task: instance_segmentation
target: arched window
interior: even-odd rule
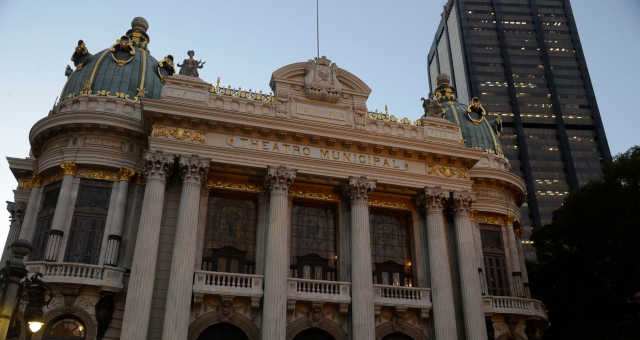
[[[71,316],[64,316],[51,322],[44,335],[43,340],[84,340],[86,337],[86,328],[80,321],[75,318]]]
[[[212,191],[208,201],[207,218],[207,225],[205,235],[204,254],[202,266],[203,270],[211,271],[252,274],[255,272],[255,261],[256,231],[258,216],[257,201],[254,196],[235,194],[225,194]]]

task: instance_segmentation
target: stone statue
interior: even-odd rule
[[[76,47],[71,59],[76,67],[79,69],[85,64],[86,64],[90,56],[86,47],[86,45],[83,40],[79,40]]]
[[[65,76],[68,77],[73,73],[73,69],[69,66],[71,65],[67,65],[65,69]]]
[[[158,63],[158,72],[160,76],[161,77],[168,76],[166,75],[171,76],[175,73],[174,64],[174,59],[172,55],[166,55],[163,60]]]
[[[422,105],[424,111],[425,116],[429,116],[441,118],[444,118],[446,111],[435,98],[434,93],[430,93],[428,98],[421,97]]]
[[[179,74],[194,77],[199,77],[198,69],[202,69],[206,62],[204,61],[194,59],[194,54],[195,54],[193,50],[189,50],[187,53],[190,59],[184,59],[183,63],[177,65],[180,69]]]

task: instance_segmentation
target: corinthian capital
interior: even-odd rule
[[[376,189],[376,181],[367,178],[363,176],[359,177],[350,177],[347,186],[347,193],[352,200],[368,200],[370,192]]]
[[[163,153],[162,151],[148,151],[143,155],[144,165],[144,174],[147,179],[153,179],[166,180],[167,175],[170,173],[174,160],[174,156],[170,154]]]
[[[180,174],[184,182],[190,182],[200,184],[209,167],[209,160],[204,159],[199,157],[195,155],[183,155],[179,157],[178,163]]]
[[[449,195],[449,192],[439,187],[425,187],[424,192],[424,201],[427,211],[432,210],[442,210],[447,199]]]
[[[265,181],[265,186],[268,190],[282,192],[287,192],[290,186],[295,179],[296,175],[296,170],[288,168],[284,166],[273,167],[269,166],[267,170],[267,175]]]
[[[60,166],[63,170],[63,174],[66,175],[68,175],[75,176],[78,168],[76,163],[74,162],[64,162],[60,164]]]
[[[457,214],[469,214],[470,212],[472,203],[474,202],[476,197],[474,193],[470,191],[457,191],[453,193],[453,199],[454,209]]]

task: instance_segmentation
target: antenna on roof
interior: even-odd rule
[[[319,58],[319,0],[316,0],[316,27],[317,45],[317,58]]]

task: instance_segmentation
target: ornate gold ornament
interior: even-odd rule
[[[33,177],[31,178],[19,178],[18,181],[18,185],[17,189],[20,190],[29,190],[34,187]]]
[[[482,105],[477,97],[473,97],[467,109],[467,115],[468,119],[472,121],[474,125],[480,125],[485,118],[486,116],[486,111]],[[474,119],[471,115],[472,111],[474,113],[480,114],[482,116],[478,119]]]
[[[234,182],[219,180],[210,177],[207,181],[207,187],[210,189],[218,189],[235,191],[257,193],[263,191],[262,187],[251,183],[242,183]]]
[[[182,128],[174,127],[170,127],[158,125],[154,125],[152,133],[152,137],[163,137],[167,138],[171,137],[177,140],[189,140],[200,143],[205,143],[206,140],[203,131]]]
[[[451,177],[463,178],[464,179],[469,178],[467,168],[437,164],[432,165],[428,165],[427,172],[428,175],[432,175],[450,178]]]
[[[40,187],[42,183],[42,180],[41,176],[35,173],[32,175],[31,182],[32,187]]]
[[[138,185],[144,185],[144,176],[142,172],[138,171],[139,172],[136,172],[135,180],[135,184]]]
[[[112,170],[101,169],[89,168],[82,168],[78,170],[78,177],[90,179],[104,180],[109,181],[118,181],[119,179],[118,173]]]
[[[124,181],[129,182],[130,180],[136,173],[133,169],[123,167],[119,169],[118,176],[120,181]]]
[[[471,220],[472,220],[480,224],[488,224],[502,226],[511,227],[516,220],[514,216],[507,216],[500,214],[495,213],[483,212],[473,210],[471,213]]]
[[[243,90],[241,86],[237,89],[234,89],[229,86],[225,88],[220,86],[220,78],[217,76],[216,85],[209,88],[209,92],[215,94],[219,96],[227,96],[243,98],[247,99],[261,102],[266,103],[275,103],[275,96],[273,95],[263,94],[262,91],[256,92],[249,90]]]
[[[68,175],[75,176],[78,170],[78,167],[76,163],[74,162],[64,162],[60,164],[60,166],[63,170],[63,174],[66,175]]]
[[[372,207],[384,208],[391,209],[400,210],[404,210],[411,211],[411,205],[406,201],[401,200],[381,199],[370,199],[368,204]]]

